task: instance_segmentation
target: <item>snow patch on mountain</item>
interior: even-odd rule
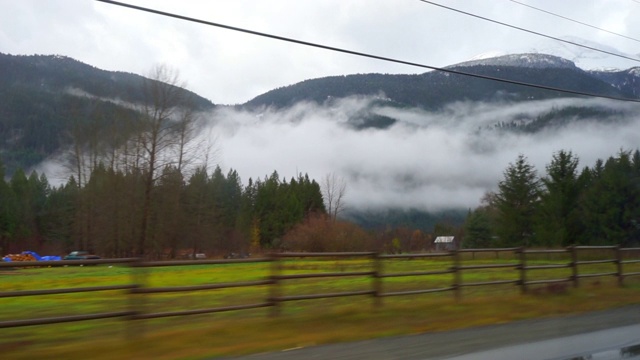
[[[453,66],[472,66],[474,61],[480,61],[496,57],[499,58],[506,54],[523,54],[547,56],[552,56],[564,59],[574,64],[574,66],[584,70],[611,71],[618,71],[636,66],[639,63],[627,58],[636,58],[640,60],[640,54],[630,54],[615,48],[609,45],[573,36],[561,36],[560,39],[568,42],[564,42],[552,39],[542,39],[530,46],[497,50],[491,49],[470,59],[466,62]],[[518,64],[505,64],[511,66],[526,66],[525,61]],[[625,57],[610,55],[615,54]],[[603,51],[597,51],[592,49],[598,49]],[[490,64],[493,65],[504,65],[502,64]]]
[[[586,70],[594,70],[609,71],[626,69],[638,63],[618,56],[610,55],[615,54],[632,58],[638,58],[637,55],[626,53],[609,45],[573,36],[564,36],[560,39],[573,43],[571,44],[549,39],[545,39],[540,41],[531,48],[528,52],[550,54],[564,58],[572,61],[580,68]],[[598,49],[606,52],[597,51],[592,49]],[[578,44],[585,47],[578,46],[574,44]]]
[[[490,51],[488,52],[482,53],[475,56],[468,60],[469,61],[475,61],[482,60],[499,57],[502,56],[507,55],[509,54],[503,51]]]
[[[546,54],[528,53],[523,54],[513,54],[475,60],[468,61],[450,66],[453,67],[488,66],[509,66],[516,67],[539,68],[566,68],[575,69],[576,67],[575,63],[566,59],[556,56]]]

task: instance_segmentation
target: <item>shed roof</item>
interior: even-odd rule
[[[435,238],[435,243],[452,243],[454,240],[454,236],[439,236]]]

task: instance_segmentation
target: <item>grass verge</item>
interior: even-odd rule
[[[382,307],[375,307],[370,297],[355,297],[291,302],[283,305],[281,317],[268,317],[269,309],[263,309],[142,321],[101,320],[0,330],[0,348],[4,359],[87,359],[133,358],[138,359],[200,359],[240,355],[323,344],[456,329],[542,317],[560,316],[635,304],[640,301],[640,278],[629,278],[624,288],[617,287],[613,278],[583,280],[579,288],[542,286],[533,287],[529,295],[520,295],[516,286],[508,285],[463,289],[461,301],[455,301],[451,292],[399,297],[384,298]],[[110,284],[123,282],[130,275],[127,269],[95,268],[26,269],[10,279],[3,277],[3,289],[55,287],[68,286],[72,283]],[[50,307],[83,312],[98,310],[100,304],[109,308],[127,304],[125,299],[108,298],[100,300],[73,294],[67,295],[2,299],[0,317],[32,314],[50,316]],[[215,281],[233,276],[243,280],[263,274],[264,269],[256,265],[243,265],[212,270],[204,268],[191,272],[162,270],[156,274],[146,274],[154,284],[184,284],[191,280],[197,283]],[[191,297],[184,294],[173,296],[160,296],[156,306],[174,306],[181,309],[191,305],[202,306],[204,301],[234,303],[265,295],[264,289],[250,289],[256,293],[236,295],[225,292],[215,298],[204,296]],[[324,282],[292,285],[284,291],[298,292],[325,286],[321,291],[336,291]],[[486,272],[484,276],[476,273],[467,277],[480,281],[495,278],[497,272]],[[404,278],[388,285],[403,289],[410,284]],[[368,281],[345,280],[349,286],[367,286]],[[310,263],[293,263],[298,273]],[[443,280],[436,277],[433,281],[436,286]],[[416,262],[407,262],[407,266],[416,266]],[[402,271],[406,265],[396,264]],[[337,281],[338,286],[346,285]]]

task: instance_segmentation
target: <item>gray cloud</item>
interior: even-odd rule
[[[622,111],[633,111],[634,105],[599,100],[550,100],[499,106],[477,103],[456,103],[437,113],[416,109],[377,108],[376,112],[398,119],[398,123],[386,130],[369,129],[358,131],[347,126],[348,114],[356,113],[370,106],[372,99],[358,97],[341,100],[329,106],[305,103],[282,111],[267,110],[261,113],[239,112],[226,108],[213,114],[212,132],[217,134],[221,152],[219,160],[223,167],[236,169],[244,179],[262,177],[276,170],[283,177],[290,178],[300,171],[318,179],[333,171],[346,179],[348,186],[347,202],[349,206],[362,208],[389,207],[412,207],[430,210],[477,206],[484,192],[495,189],[505,168],[520,154],[526,155],[542,175],[554,152],[569,149],[581,159],[581,166],[592,166],[596,159],[605,159],[623,149],[634,149],[639,145],[640,131],[637,117],[607,125],[594,121],[584,120],[533,135],[476,130],[511,118],[515,114],[525,114],[533,118],[553,108],[569,106],[606,106]]]

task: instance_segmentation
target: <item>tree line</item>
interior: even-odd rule
[[[45,175],[34,172],[27,176],[20,168],[8,179],[0,182],[0,252],[4,254],[33,250],[45,254],[63,254],[73,250],[87,250],[105,257],[121,257],[140,256],[153,259],[175,259],[194,256],[197,252],[213,256],[255,253],[266,251],[362,251],[379,250],[392,253],[428,250],[433,240],[432,234],[406,227],[380,230],[365,230],[354,223],[338,219],[343,208],[346,183],[331,173],[319,183],[303,173],[286,180],[276,172],[257,180],[249,179],[245,186],[237,171],[232,169],[225,174],[219,166],[210,172],[203,165],[186,176],[173,165],[165,166],[152,189],[152,198],[144,243],[140,242],[144,212],[144,172],[116,170],[100,163],[89,175],[86,182],[81,185],[73,176],[64,184],[52,186]],[[0,161],[0,179],[6,178]],[[443,234],[449,233],[450,228],[439,230]]]
[[[345,205],[334,200],[343,197],[345,184],[327,176],[322,185],[302,174],[287,180],[274,173],[243,185],[238,172],[232,169],[225,174],[218,166],[210,173],[204,165],[187,174],[170,163],[162,168],[157,180],[153,184],[146,222],[141,221],[145,215],[145,171],[124,171],[111,168],[101,163],[93,169],[85,184],[80,184],[73,175],[64,185],[51,186],[45,176],[33,172],[28,176],[20,169],[6,181],[0,181],[0,244],[3,252],[18,252],[26,249],[62,253],[75,249],[87,250],[109,257],[141,256],[158,259],[191,256],[202,251],[210,255],[257,252],[265,250],[306,251],[382,251],[390,253],[427,251],[433,249],[433,240],[440,235],[456,235],[467,248],[526,246],[531,247],[553,247],[573,245],[610,245],[637,246],[640,236],[640,151],[622,151],[606,160],[597,160],[593,166],[578,170],[579,159],[572,152],[560,151],[554,154],[542,177],[522,154],[505,170],[495,192],[487,192],[479,207],[469,213],[462,228],[445,222],[436,224],[431,233],[405,227],[368,231],[353,223],[339,220],[337,211]],[[140,242],[143,223],[145,240]],[[4,173],[0,165],[0,177],[4,179]]]
[[[471,248],[475,247],[526,246],[553,247],[574,245],[609,245],[636,246],[640,240],[640,151],[622,151],[604,161],[600,159],[592,166],[579,169],[579,158],[570,151],[561,150],[554,154],[543,176],[538,176],[537,171],[524,155],[520,155],[506,169],[496,191],[487,193],[482,200],[481,206],[469,213],[464,228],[465,239],[464,246]]]
[[[277,172],[243,185],[237,172],[232,169],[225,175],[218,166],[210,173],[204,168],[199,168],[186,178],[173,166],[164,167],[158,182],[154,184],[149,218],[145,225],[146,241],[140,242],[144,212],[144,173],[115,171],[99,164],[83,187],[73,178],[59,186],[51,186],[46,177],[35,172],[28,176],[19,168],[8,181],[0,181],[0,246],[4,252],[19,252],[27,249],[62,253],[75,249],[87,250],[108,257],[127,257],[140,255],[151,258],[178,258],[201,252],[212,254],[231,253],[247,253],[255,249],[277,247],[290,229],[312,214],[326,214],[319,183],[302,174],[289,180],[279,178]]]

